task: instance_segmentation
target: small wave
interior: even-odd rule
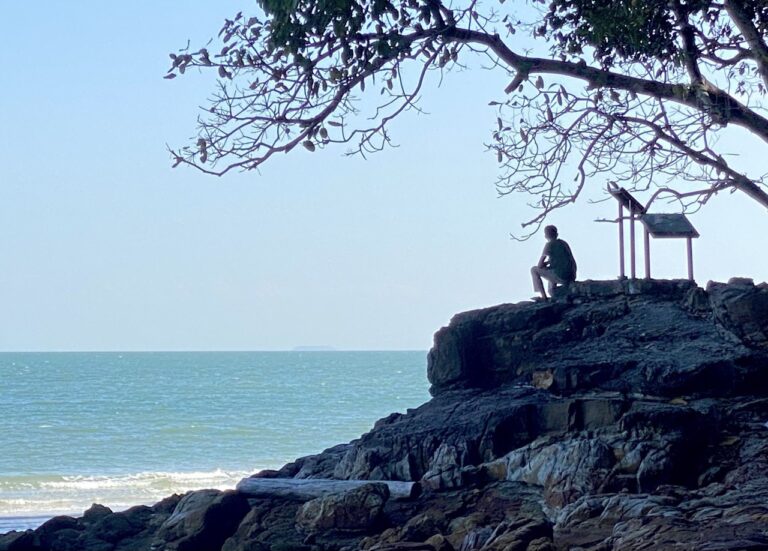
[[[206,472],[146,472],[126,475],[110,476],[65,476],[60,480],[41,481],[41,489],[50,488],[74,490],[85,489],[130,488],[142,488],[169,487],[195,485],[233,486],[242,478],[249,475],[244,471],[233,472],[220,470]]]
[[[143,472],[119,475],[69,476],[57,475],[0,477],[0,516],[49,515],[80,513],[95,502],[108,506],[114,510],[120,510],[139,504],[150,505],[172,494],[207,488],[222,490],[231,489],[243,478],[249,476],[258,470],[242,471],[229,471],[218,469],[210,471],[175,472]]]

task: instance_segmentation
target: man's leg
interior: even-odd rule
[[[535,266],[531,268],[531,273],[533,284],[534,291],[541,294],[542,298],[546,299],[547,297],[543,284],[542,280],[542,276],[546,278],[546,274],[549,270]]]
[[[548,283],[548,289],[551,297],[554,293],[554,290],[557,285],[563,285],[567,282],[561,278],[554,273],[550,269],[548,274],[544,276]]]

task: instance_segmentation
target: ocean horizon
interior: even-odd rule
[[[4,452],[0,457],[0,533],[36,527],[46,519],[61,514],[80,514],[95,502],[119,511],[135,505],[151,504],[171,494],[205,488],[230,489],[243,478],[261,470],[278,468],[290,461],[354,439],[371,429],[377,418],[418,406],[429,399],[425,351],[368,351],[306,350],[299,351],[95,352],[0,352],[0,443]]]

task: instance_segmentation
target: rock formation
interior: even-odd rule
[[[48,550],[125,551],[144,549],[187,551],[303,550],[346,549],[450,551],[583,549],[592,551],[645,549],[722,550],[768,549],[768,285],[737,278],[726,284],[710,283],[705,291],[686,281],[577,282],[548,302],[508,304],[460,314],[438,332],[427,363],[433,398],[421,407],[382,419],[363,437],[254,477],[316,480],[312,487],[322,486],[325,479],[371,481],[318,497],[260,492],[206,490],[169,498],[152,507],[137,507],[117,513],[94,505],[80,518],[56,517],[34,531],[0,535],[0,551]],[[404,498],[391,495],[387,485],[376,481],[415,481],[422,490]]]

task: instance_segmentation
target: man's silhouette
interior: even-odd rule
[[[543,299],[547,299],[547,294],[543,286],[542,277],[548,281],[548,289],[551,296],[555,286],[568,284],[576,279],[577,266],[569,245],[563,240],[558,238],[558,229],[554,226],[550,225],[545,227],[544,234],[547,241],[537,266],[531,268],[534,290],[539,293]]]

